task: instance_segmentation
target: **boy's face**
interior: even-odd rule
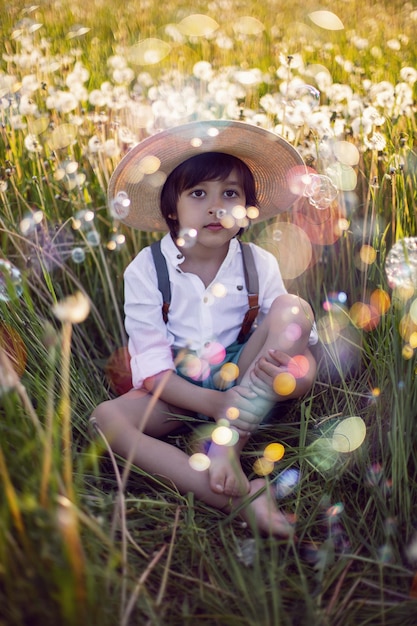
[[[246,207],[246,199],[244,190],[235,171],[232,170],[228,177],[224,180],[212,180],[199,183],[193,187],[185,190],[180,194],[177,204],[177,217],[179,224],[179,231],[187,232],[191,229],[197,230],[196,243],[201,243],[210,247],[216,247],[229,241],[239,232],[240,228],[236,220],[242,217],[242,207]]]

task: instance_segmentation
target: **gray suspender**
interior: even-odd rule
[[[242,343],[249,333],[259,310],[258,298],[259,290],[259,283],[252,250],[250,244],[239,242],[242,252],[243,263],[245,282],[248,294],[248,301],[249,307],[245,315],[238,338],[238,342]],[[163,300],[162,313],[165,324],[168,319],[168,312],[171,300],[171,291],[168,270],[166,260],[161,251],[160,240],[151,244],[151,249],[158,279],[158,287],[162,295]]]
[[[245,282],[248,294],[248,303],[249,307],[245,315],[238,338],[238,343],[243,343],[250,332],[253,324],[257,316],[260,307],[258,303],[259,287],[258,274],[256,269],[252,250],[249,244],[243,243],[239,241],[242,252],[243,263]]]
[[[158,287],[162,295],[163,300],[162,313],[164,322],[167,323],[168,319],[168,312],[171,300],[171,290],[167,265],[166,260],[161,251],[161,241],[156,241],[150,245],[157,274],[158,283]]]

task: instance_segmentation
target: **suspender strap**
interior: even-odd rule
[[[248,301],[249,307],[245,315],[238,338],[238,343],[243,343],[249,333],[260,308],[258,301],[259,285],[258,276],[250,244],[239,242],[242,253],[243,265],[246,288],[248,292]],[[167,323],[168,319],[168,312],[171,300],[171,291],[168,270],[165,258],[162,253],[160,241],[156,241],[151,244],[151,250],[157,274],[158,284],[158,288],[161,292],[163,301],[162,312],[164,322]]]
[[[158,287],[162,295],[163,301],[162,310],[162,314],[164,322],[167,323],[168,319],[168,312],[171,300],[171,291],[168,270],[165,258],[161,251],[160,241],[156,241],[150,245],[157,274],[158,282]]]
[[[252,251],[250,245],[239,241],[243,257],[243,264],[246,287],[248,292],[248,301],[249,307],[245,315],[237,341],[242,344],[248,335],[257,316],[260,307],[258,302],[259,286],[258,275],[255,264]]]

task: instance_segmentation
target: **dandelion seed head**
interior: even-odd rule
[[[79,291],[72,295],[67,297],[55,304],[52,308],[54,315],[62,322],[68,322],[74,324],[82,323],[88,317],[90,310],[90,301],[87,296],[80,291]]]

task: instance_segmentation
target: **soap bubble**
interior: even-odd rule
[[[385,266],[385,270],[388,282],[391,288],[400,288],[413,289],[417,287],[417,237],[407,237],[395,243],[386,257]]]
[[[339,312],[341,308],[347,301],[347,294],[344,292],[330,291],[327,295],[325,300],[322,305],[324,310],[328,312],[334,310]]]
[[[326,168],[326,172],[330,179],[337,189],[347,192],[352,191],[356,188],[357,184],[357,175],[353,167],[340,162],[336,162]]]
[[[95,215],[92,210],[79,210],[73,218],[72,228],[75,230],[79,230],[86,231],[91,230],[94,226],[94,219]]]
[[[264,450],[264,457],[268,460],[272,462],[278,462],[284,456],[285,450],[284,446],[280,443],[274,442],[267,445]]]
[[[309,185],[311,176],[317,174],[316,170],[312,168],[305,165],[295,166],[290,169],[287,175],[287,183],[291,193],[297,196],[302,196],[307,185]]]
[[[50,148],[55,151],[66,148],[76,143],[78,133],[78,129],[76,125],[68,123],[64,123],[54,128],[49,137],[48,142]]]
[[[245,538],[247,539],[238,540],[237,545],[236,554],[237,558],[241,563],[247,567],[253,565],[255,558],[257,554],[256,543],[257,545],[257,539],[251,538]]]
[[[361,446],[366,436],[366,425],[362,418],[358,416],[352,416],[343,420],[338,424],[333,433],[332,444],[335,450],[344,453],[352,452]]]
[[[133,64],[138,65],[155,65],[164,59],[171,51],[171,45],[164,41],[156,38],[148,38],[132,46],[127,53],[128,60]]]
[[[90,28],[84,26],[79,24],[75,24],[77,25],[72,26],[66,36],[67,39],[71,39],[75,38],[80,37],[86,34],[90,31]]]
[[[235,33],[245,35],[259,35],[266,29],[262,22],[255,18],[250,16],[244,16],[236,19],[232,27]]]
[[[292,101],[293,106],[299,103],[305,104],[312,110],[318,106],[320,102],[320,92],[317,88],[309,84],[305,84],[295,88],[294,93],[294,97]]]
[[[124,245],[126,241],[125,235],[124,235],[120,233],[113,233],[110,238],[107,244],[107,249],[113,251],[117,251],[121,249]]]
[[[337,520],[343,512],[344,511],[344,507],[343,503],[340,502],[333,505],[332,505],[327,509],[325,513],[327,518],[331,521]]]
[[[281,274],[284,280],[289,279],[293,279],[301,275],[308,267],[312,259],[312,245],[307,234],[300,228],[294,224],[282,221],[276,221],[275,223],[267,225],[259,234],[257,242],[260,246],[272,253],[278,259],[280,266]],[[298,253],[294,256],[294,250]]]
[[[379,561],[384,564],[387,563],[393,563],[395,560],[394,553],[393,549],[391,545],[386,543],[378,548],[377,553]]]
[[[313,23],[321,28],[328,30],[343,30],[344,26],[342,22],[339,17],[335,14],[329,11],[325,10],[317,10],[310,13],[309,17]]]
[[[337,188],[328,176],[315,174],[309,176],[309,180],[304,191],[304,195],[309,198],[309,201],[311,205],[320,210],[328,208],[337,196],[338,192]]]
[[[130,200],[127,193],[123,191],[119,191],[111,202],[110,205],[110,213],[114,218],[122,220],[126,218],[129,214],[131,201]]]
[[[101,239],[100,235],[97,230],[93,229],[91,231],[86,234],[86,239],[89,245],[93,247],[99,246]]]
[[[192,14],[182,19],[177,25],[180,32],[189,37],[209,37],[213,35],[215,31],[219,28],[219,24],[212,18],[203,14]]]
[[[353,143],[346,141],[339,141],[334,144],[332,148],[334,154],[340,163],[349,166],[354,166],[358,165],[360,158],[360,154],[358,149]]]
[[[179,235],[176,242],[179,247],[188,248],[192,247],[195,244],[197,235],[197,230],[193,228],[185,228],[180,230]]]
[[[74,263],[79,264],[83,263],[85,259],[85,252],[83,248],[79,247],[75,247],[72,251],[71,253],[71,257]]]
[[[21,271],[13,265],[8,260],[0,259],[0,300],[6,302],[10,301],[14,297],[18,297],[22,295],[23,291]]]
[[[230,445],[232,440],[234,431],[227,426],[217,426],[212,433],[212,440],[215,444],[219,445],[223,445],[227,446]]]
[[[223,362],[226,356],[226,351],[223,345],[217,342],[208,342],[204,347],[200,356],[204,359],[211,365],[217,365]]]
[[[257,475],[262,476],[267,476],[273,471],[274,467],[274,463],[264,457],[256,459],[253,465],[253,470]]]
[[[273,388],[276,393],[281,396],[288,396],[292,394],[296,387],[296,381],[294,376],[289,372],[282,372],[275,377],[273,381]]]
[[[43,220],[44,214],[42,210],[37,210],[26,214],[24,218],[21,221],[19,225],[21,233],[25,236],[27,236],[32,233],[36,231],[38,224]]]
[[[338,454],[333,445],[332,440],[328,437],[323,436],[318,438],[310,444],[306,450],[307,452],[307,460],[315,470],[324,473],[328,472],[334,468],[338,460]]]
[[[300,471],[295,468],[290,468],[285,470],[279,474],[275,483],[275,493],[277,498],[280,499],[285,497],[292,493],[298,484],[300,480]]]
[[[320,208],[311,203],[309,197],[305,197],[300,199],[293,205],[292,216],[292,222],[302,229],[306,234],[312,244],[316,244],[320,246],[331,245],[335,243],[349,226],[349,224],[345,218],[344,210],[337,201],[332,202],[330,206],[326,207],[320,205]]]
[[[209,468],[210,464],[210,460],[208,456],[203,453],[195,453],[189,457],[189,463],[192,469],[196,471],[205,471]]]

